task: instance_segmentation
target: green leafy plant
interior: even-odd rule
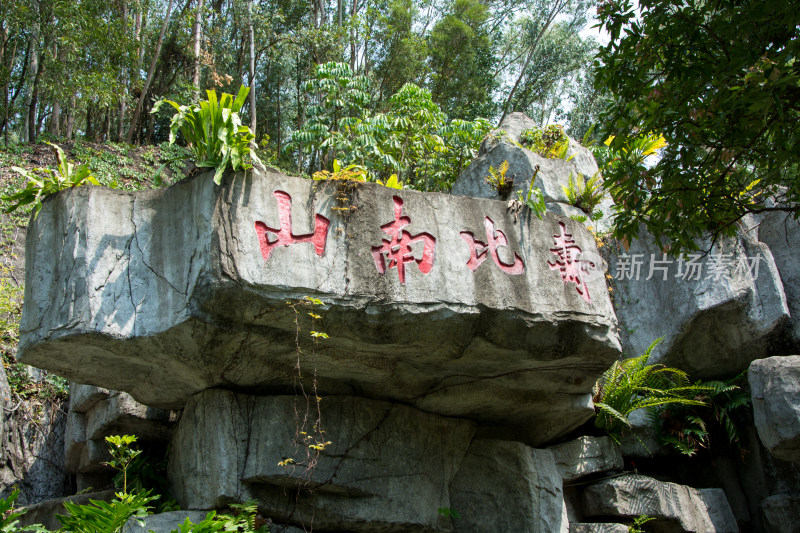
[[[136,436],[124,435],[105,437],[112,459],[107,464],[123,473],[123,491],[115,493],[115,498],[109,502],[94,500],[90,500],[89,504],[82,505],[71,502],[64,502],[64,506],[69,515],[56,515],[63,526],[60,531],[78,533],[115,533],[120,532],[129,518],[133,517],[143,524],[142,519],[147,516],[152,508],[149,504],[160,497],[156,495],[151,495],[151,491],[147,490],[127,492],[127,471],[131,463],[141,452],[130,447],[136,440]]]
[[[63,504],[69,515],[56,515],[63,527],[58,531],[77,533],[117,533],[121,531],[129,518],[133,517],[143,525],[143,518],[147,516],[151,508],[148,504],[159,497],[151,496],[149,491],[143,491],[129,494],[118,492],[113,500],[109,502],[94,500],[90,500],[89,504],[81,505],[66,501]]]
[[[141,454],[141,450],[131,448],[131,444],[135,443],[138,437],[131,435],[114,435],[105,437],[105,441],[108,443],[109,451],[112,456],[112,460],[105,463],[107,465],[117,470],[122,474],[123,478],[122,490],[127,494],[127,474],[130,464]]]
[[[521,191],[517,190],[518,201],[529,208],[541,221],[547,208],[542,191],[538,187],[534,187],[534,183],[540,167],[536,165],[534,173],[531,178],[527,194],[525,197]]]
[[[87,166],[82,164],[77,166],[67,160],[63,150],[55,144],[48,143],[55,151],[57,165],[55,170],[44,168],[34,168],[32,172],[16,166],[11,168],[28,180],[26,187],[20,191],[10,195],[1,197],[3,201],[14,202],[12,206],[8,207],[4,212],[9,213],[24,205],[33,204],[34,219],[36,218],[42,207],[42,199],[46,196],[65,189],[82,185],[88,182],[95,185],[100,185]]]
[[[678,369],[666,367],[659,364],[651,365],[647,364],[652,351],[663,339],[656,339],[643,355],[634,358],[617,360],[601,377],[594,386],[593,397],[596,413],[595,426],[603,430],[617,442],[631,426],[628,418],[631,412],[643,408],[664,406],[670,404],[695,405],[707,405],[704,401],[689,396],[710,390],[707,386],[690,384],[686,373]]]
[[[254,533],[269,533],[269,521],[260,516],[257,510],[257,502],[249,501],[242,504],[231,504],[232,513],[218,514],[214,511],[210,511],[202,521],[195,524],[188,518],[176,529],[170,533],[215,533],[220,531],[229,532]]]
[[[641,515],[634,519],[632,525],[628,529],[629,533],[646,533],[646,530],[641,527],[642,525],[655,519],[656,518],[645,515]]]
[[[520,136],[520,143],[525,147],[530,149],[543,157],[548,158],[561,159],[565,158],[569,145],[569,140],[562,125],[552,124],[543,129],[539,127],[535,127],[524,130]]]
[[[508,192],[513,186],[513,179],[506,176],[509,166],[508,160],[504,160],[497,170],[491,164],[488,170],[489,174],[485,179],[486,182],[500,193]]]
[[[218,100],[215,90],[207,90],[208,99],[197,104],[182,105],[170,100],[160,100],[154,105],[152,113],[156,113],[165,102],[169,104],[178,111],[172,118],[170,126],[170,143],[174,143],[179,131],[189,145],[197,167],[215,168],[214,182],[220,185],[223,172],[229,167],[234,171],[250,169],[252,165],[248,162],[247,157],[260,164],[258,157],[251,149],[251,142],[254,138],[254,134],[248,126],[243,125],[239,113],[249,93],[249,87],[241,86],[235,100],[232,94],[223,93]]]
[[[455,519],[460,519],[461,517],[459,512],[453,509],[446,507],[439,507],[438,510],[439,515],[446,518]]]
[[[342,169],[341,163],[336,159],[333,160],[333,172],[325,170],[315,172],[312,177],[315,180],[337,180],[366,181],[367,175],[367,171],[363,166],[352,164]]]
[[[14,510],[14,504],[20,493],[18,488],[14,487],[10,495],[6,498],[0,498],[0,533],[13,533],[25,531],[35,533],[46,533],[48,530],[39,524],[34,524],[26,526],[18,526],[19,518],[25,514],[26,509]]]
[[[746,453],[741,446],[741,435],[743,428],[748,422],[751,409],[750,395],[744,387],[746,381],[745,372],[730,380],[722,381],[696,382],[705,389],[695,394],[692,398],[702,401],[704,405],[671,404],[651,413],[651,419],[659,431],[659,442],[684,455],[693,456],[702,450],[714,448],[717,455],[727,448],[741,457]]]
[[[404,188],[404,184],[398,179],[397,174],[393,174],[385,181],[377,181],[377,183],[386,187],[401,190]]]
[[[570,173],[567,186],[561,186],[567,197],[568,202],[572,205],[582,210],[596,220],[602,217],[602,211],[595,210],[603,198],[604,192],[602,186],[602,178],[599,170],[587,181],[581,173]]]

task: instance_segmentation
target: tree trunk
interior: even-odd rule
[[[128,70],[123,66],[120,73],[121,77],[121,83],[123,88],[119,103],[119,118],[116,136],[116,141],[121,141],[124,133],[124,119],[126,111],[128,91]],[[123,27],[126,35],[128,31],[128,6],[126,0],[122,0],[121,7]]]
[[[531,46],[523,66],[518,77],[507,98],[503,106],[503,112],[500,120],[498,124],[505,118],[509,111],[509,106],[514,95],[520,83],[525,76],[525,72],[541,39],[553,21],[563,8],[566,2],[562,1],[556,1],[552,7],[545,24],[536,37]]]
[[[202,15],[204,4],[204,0],[198,0],[197,11],[195,17],[194,29],[193,33],[194,59],[192,84],[195,88],[195,97],[198,101],[200,98],[200,82],[201,60],[200,61],[201,47]],[[252,0],[250,0],[249,9]],[[252,30],[252,23],[251,25],[251,32]]]
[[[85,139],[92,139],[94,134],[93,119],[93,104],[89,101],[86,106],[86,122]]]
[[[66,122],[66,140],[71,141],[73,136],[74,122],[74,113],[76,104],[74,95],[70,100],[70,106],[68,110]]]
[[[111,117],[110,106],[106,107],[105,121],[105,125],[103,135],[103,142],[110,142],[111,122]]]
[[[34,89],[39,69],[38,59],[39,61],[38,44],[39,25],[37,21],[32,24],[29,44],[30,48],[30,53],[28,57],[29,63],[29,84],[31,88],[26,97],[24,109],[25,109],[22,136],[21,141],[26,142],[30,141],[30,132],[33,127],[30,109],[34,102]]]
[[[255,135],[256,130],[257,118],[255,91],[255,54],[254,31],[252,17],[252,0],[248,0],[247,6],[248,8],[248,22],[249,44],[249,85],[250,89],[249,93],[250,113],[250,128]]]
[[[173,0],[169,0],[166,14],[161,29],[151,64],[146,81],[139,98],[132,118],[131,123],[126,139],[127,144],[131,144],[143,106],[145,98],[147,94],[154,75],[157,62],[163,43],[165,34],[168,24],[173,4]]]

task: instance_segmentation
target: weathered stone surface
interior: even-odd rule
[[[609,437],[600,437],[582,436],[577,439],[548,448],[553,452],[557,467],[561,476],[564,481],[574,480],[589,474],[614,470],[621,470],[624,465],[619,446]]]
[[[644,514],[668,523],[678,531],[700,533],[738,533],[738,526],[722,489],[697,489],[673,483],[666,483],[641,475],[627,475],[597,482],[587,487],[584,493],[584,510],[587,516],[623,516],[633,518]],[[667,523],[661,527],[668,527]]]
[[[628,526],[622,524],[608,523],[576,523],[570,525],[569,533],[628,533],[629,530]]]
[[[24,515],[20,518],[20,525],[41,524],[51,531],[59,530],[62,526],[56,515],[66,515],[68,514],[63,504],[66,501],[77,504],[82,505],[88,504],[90,500],[101,501],[111,501],[114,497],[114,490],[101,491],[47,500],[31,505],[25,507],[26,511]]]
[[[536,122],[521,113],[512,113],[506,117],[496,130],[489,134],[481,145],[478,156],[458,178],[451,192],[455,195],[495,199],[516,198],[516,190],[526,194],[530,186],[531,178],[535,175],[534,186],[542,191],[548,210],[567,216],[575,215],[584,216],[589,215],[570,205],[564,188],[568,185],[571,174],[584,176],[587,180],[598,172],[598,166],[592,154],[578,143],[571,139],[566,159],[551,159],[545,158],[530,150],[523,148],[519,143],[521,133],[526,129],[536,126]],[[486,182],[490,166],[498,169],[504,161],[508,161],[509,168],[505,176],[513,179],[513,191],[501,197],[498,191]],[[611,208],[611,201],[609,197],[601,203],[600,209],[609,215]],[[608,216],[605,220],[590,224],[604,230],[608,227]]]
[[[91,409],[97,403],[108,398],[112,393],[107,389],[99,387],[71,382],[70,385],[70,411],[84,413]]]
[[[177,412],[149,407],[135,401],[129,394],[122,392],[114,392],[106,400],[96,403],[85,415],[85,431],[88,440],[101,440],[110,435],[135,435],[142,440],[167,440],[171,432],[171,424],[177,420]]]
[[[758,238],[770,248],[782,282],[791,314],[791,319],[794,347],[800,347],[800,266],[797,259],[800,248],[800,221],[793,219],[790,214],[774,212],[766,214],[758,226]]]
[[[763,500],[761,506],[762,515],[766,526],[770,533],[796,533],[800,528],[800,524],[798,524],[798,509],[800,509],[800,494],[779,494],[768,497]]]
[[[17,505],[28,505],[69,494],[69,482],[64,460],[64,433],[66,422],[64,411],[66,406],[58,402],[23,402],[20,398],[0,397],[0,419],[2,423],[4,436],[0,448],[0,497],[7,497],[15,486],[20,489]],[[5,370],[0,366],[0,375],[5,376]],[[0,381],[0,393],[2,393],[2,381]]]
[[[130,392],[140,403],[161,408],[180,408],[193,393],[216,386],[280,394],[292,386],[295,355],[295,315],[285,300],[312,295],[326,302],[321,329],[331,336],[318,346],[315,358],[321,393],[350,394],[403,402],[428,411],[516,429],[533,445],[568,432],[591,416],[588,394],[595,379],[620,353],[613,312],[602,277],[587,278],[584,296],[548,264],[562,223],[582,250],[597,255],[593,237],[578,223],[552,215],[514,220],[503,202],[384,188],[378,185],[310,181],[273,174],[232,174],[218,187],[204,174],[164,190],[132,194],[95,187],[81,187],[49,198],[28,232],[26,290],[20,349],[22,359],[79,381]],[[374,253],[397,215],[411,219],[404,235],[421,236],[402,261],[406,283],[401,283],[398,268]],[[475,240],[487,241],[487,223],[498,245],[473,272],[467,265],[472,253],[463,232],[473,232]],[[326,240],[312,243],[317,214],[330,222]],[[307,233],[309,242],[277,246],[278,233],[287,242]],[[291,198],[292,223],[278,206]],[[424,254],[425,240],[435,239],[435,253]],[[283,228],[261,236],[256,227]],[[524,272],[512,275],[499,267],[513,270],[524,263]]]
[[[85,422],[85,417],[84,413],[70,411],[67,415],[64,440],[65,448],[65,465],[67,470],[71,472],[77,471],[79,467],[86,439]]]
[[[453,532],[468,533],[490,531],[511,531],[519,533],[560,532],[567,533],[569,529],[561,486],[562,482],[552,451],[531,448],[521,443],[488,439],[476,439],[472,443],[457,475],[450,487],[450,497],[452,508],[459,511],[461,518],[453,522]]]
[[[169,533],[178,528],[188,518],[192,523],[196,524],[204,520],[207,514],[207,511],[189,511],[179,510],[147,516],[142,521],[141,525],[137,519],[130,518],[123,528],[121,533]]]
[[[631,426],[629,431],[625,432],[620,440],[620,448],[622,456],[627,457],[638,457],[643,458],[666,455],[671,452],[658,441],[659,432],[653,423],[647,409],[638,409],[631,412],[628,417]]]
[[[302,423],[305,401],[291,396],[259,397],[212,389],[194,396],[187,405],[173,437],[169,469],[173,495],[184,508],[195,509],[217,508],[232,501],[257,500],[263,513],[280,522],[300,524],[313,520],[314,528],[372,532],[409,530],[432,531],[447,529],[449,520],[439,515],[438,508],[453,508],[447,490],[468,447],[474,431],[474,423],[425,413],[409,407],[353,397],[325,396],[320,404],[322,425],[330,441],[313,469],[307,471],[306,447],[298,444],[298,424]],[[286,468],[277,464],[291,457],[299,464]],[[316,416],[314,410],[306,428],[310,434]],[[314,488],[310,492],[304,490],[296,494],[298,487]],[[300,409],[299,421],[294,409]]]
[[[694,378],[715,378],[734,375],[746,369],[751,361],[769,354],[771,339],[779,336],[788,324],[789,313],[780,278],[768,247],[743,234],[733,238],[721,239],[704,258],[699,253],[683,262],[665,255],[649,236],[632,241],[629,250],[605,248],[611,276],[615,277],[614,303],[620,326],[624,352],[631,356],[641,355],[656,338],[664,338],[649,360],[686,370]],[[748,257],[753,265],[752,271],[747,263]]]
[[[755,425],[762,443],[776,458],[800,464],[800,356],[776,356],[755,361],[751,364],[748,373],[748,379],[751,389]]]

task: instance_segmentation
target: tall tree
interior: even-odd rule
[[[148,91],[154,75],[159,56],[164,40],[164,36],[168,25],[173,4],[173,0],[169,0],[159,36],[149,71],[140,96],[137,103],[126,138],[126,143],[133,143],[133,137],[137,127],[139,117]]]
[[[492,105],[491,96],[496,80],[491,76],[492,60],[491,42],[484,26],[488,16],[487,8],[477,0],[455,0],[452,5],[452,10],[433,26],[429,39],[430,63],[432,75],[430,85],[433,98],[447,115],[459,114],[468,120],[479,116],[491,115]]]
[[[641,223],[674,249],[696,247],[694,239],[708,231],[715,235],[734,232],[736,222],[746,214],[781,210],[800,217],[800,61],[800,12],[794,4],[773,0],[742,0],[735,2],[679,0],[640,0],[638,14],[630,0],[616,0],[603,4],[599,13],[601,25],[612,38],[600,54],[595,84],[610,91],[614,102],[601,122],[605,134],[616,134],[612,147],[622,151],[633,132],[662,133],[669,143],[656,167],[644,170],[622,163],[606,175],[606,184],[623,210],[615,217],[616,233],[622,236],[636,236]]]

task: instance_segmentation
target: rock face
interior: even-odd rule
[[[105,464],[111,459],[105,437],[112,435],[136,435],[140,447],[143,442],[165,442],[169,440],[172,426],[177,419],[177,412],[148,407],[137,402],[127,393],[109,390],[87,385],[72,383],[70,389],[70,402],[64,441],[65,447],[66,467],[69,472],[76,475],[78,490],[90,487],[98,487],[105,486],[116,472]]]
[[[590,215],[571,205],[565,191],[571,175],[575,176],[579,174],[588,180],[599,170],[592,154],[585,148],[571,139],[566,159],[549,159],[520,146],[520,136],[524,130],[537,126],[536,122],[521,113],[510,113],[497,128],[489,134],[480,147],[478,158],[459,176],[451,191],[453,195],[495,199],[517,198],[516,191],[521,191],[526,196],[531,185],[531,178],[535,176],[533,187],[538,187],[542,192],[548,211],[565,216],[586,216]],[[508,195],[502,195],[486,181],[490,167],[499,168],[504,161],[508,162],[509,169],[505,175],[513,180],[513,189]],[[607,197],[599,206],[605,214],[610,214],[611,200]],[[604,230],[608,228],[608,218],[591,224]]]
[[[452,508],[448,489],[470,444],[474,430],[474,423],[428,414],[406,406],[351,397],[324,397],[318,422],[315,409],[306,414],[304,399],[291,396],[258,397],[219,390],[208,390],[193,397],[187,405],[172,441],[169,469],[173,495],[184,509],[215,509],[230,502],[257,498],[264,513],[276,520],[300,525],[313,523],[314,528],[369,532],[406,530],[435,531],[449,529],[449,519],[438,512],[439,508]],[[324,437],[330,441],[318,457],[308,445],[319,445],[311,428],[318,423],[325,430]],[[288,457],[293,460],[286,466],[280,466]],[[305,415],[312,417],[304,428]]]
[[[388,189],[377,185],[309,181],[276,174],[228,176],[220,188],[205,174],[163,190],[132,194],[95,187],[80,187],[49,199],[28,232],[27,258],[28,270],[20,347],[21,359],[79,381],[127,392],[146,405],[162,408],[181,408],[192,394],[216,386],[276,393],[291,389],[297,348],[296,313],[285,302],[311,295],[324,301],[323,321],[313,326],[302,321],[301,342],[305,344],[310,329],[325,331],[330,337],[317,345],[315,358],[321,394],[349,394],[407,403],[428,411],[510,429],[526,428],[518,437],[537,445],[575,428],[592,414],[588,394],[595,379],[619,355],[614,316],[602,276],[586,276],[583,263],[573,261],[579,251],[597,256],[593,238],[578,222],[556,216],[515,218],[501,202]]]
[[[672,483],[665,483],[642,475],[627,475],[607,480],[600,481],[589,486],[584,493],[584,508],[588,516],[620,516],[633,518],[642,515],[651,516],[664,523],[660,525],[661,530],[701,533],[738,533],[738,526],[722,489],[696,489]]]
[[[755,361],[751,364],[748,373],[748,378],[752,392],[753,410],[755,425],[762,443],[776,458],[800,464],[800,356],[776,356]]]
[[[800,348],[800,270],[797,263],[797,251],[800,247],[800,221],[793,219],[789,214],[774,212],[766,215],[757,226],[759,240],[769,246],[780,274],[781,279],[791,314],[792,331],[795,350]]]
[[[745,235],[722,240],[704,258],[700,253],[688,255],[682,260],[666,256],[647,235],[630,243],[629,250],[609,250],[605,252],[609,265],[609,274],[614,277],[614,300],[616,312],[621,324],[621,337],[626,355],[633,356],[641,355],[656,338],[664,340],[653,353],[650,362],[657,362],[682,369],[695,378],[730,377],[745,370],[751,361],[768,354],[771,340],[780,334],[788,324],[789,311],[780,278],[769,247]]]
[[[610,437],[599,437],[583,436],[579,438],[550,448],[553,452],[558,470],[564,481],[571,481],[593,473],[621,470],[623,466],[623,459],[619,448]]]
[[[459,510],[461,517],[453,523],[453,532],[502,531],[525,533],[544,532],[569,533],[569,526],[561,486],[561,478],[551,451],[532,449],[520,443],[477,438],[472,444],[451,487],[450,497],[453,508]]]

